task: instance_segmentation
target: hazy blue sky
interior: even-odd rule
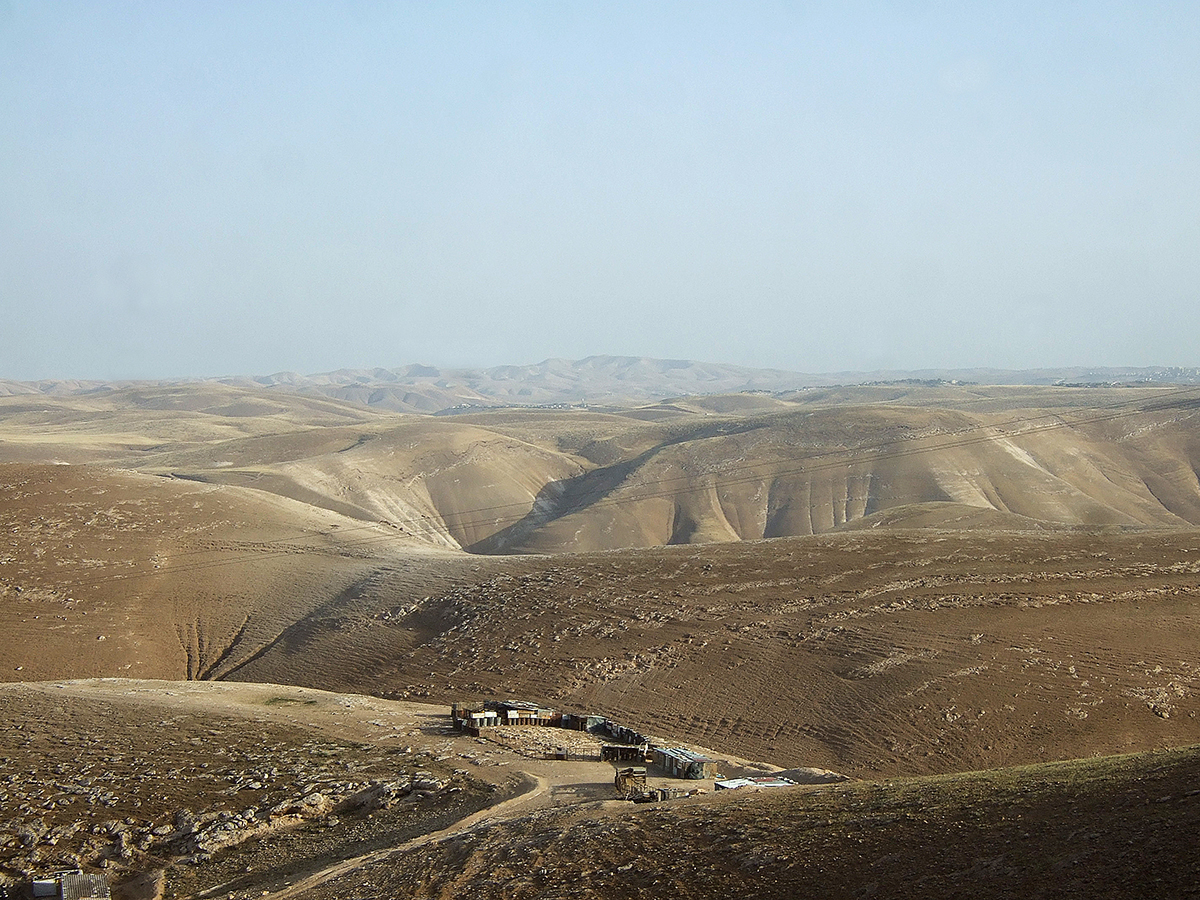
[[[144,377],[322,371],[342,367],[519,363],[603,353],[689,358],[817,372],[884,367],[1200,364],[1200,2],[587,3],[76,2],[0,0],[0,377]]]

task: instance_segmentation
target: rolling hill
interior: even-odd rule
[[[335,400],[385,411],[423,414],[460,412],[478,408],[569,406],[626,406],[677,397],[752,392],[783,392],[821,387],[893,384],[1063,385],[1200,384],[1200,369],[1184,367],[1078,367],[1029,370],[951,369],[814,374],[705,362],[600,355],[577,360],[551,358],[536,364],[486,367],[444,367],[416,364],[393,368],[347,369],[308,375],[285,371],[269,375],[217,377],[174,382],[174,386],[184,388],[231,386],[250,390]],[[0,380],[0,395],[80,396],[156,386],[156,382],[63,380],[31,382]]]
[[[1137,388],[1098,390],[1058,388],[872,387],[772,397],[750,394],[683,399],[614,411],[507,410],[444,418],[388,415],[327,400],[296,399],[291,406],[267,391],[205,385],[119,391],[87,398],[8,398],[0,402],[0,460],[81,462],[266,492],[366,522],[385,522],[433,546],[488,553],[584,551],[820,534],[851,525],[915,521],[934,525],[941,504],[944,522],[1005,523],[1004,527],[1185,527],[1200,523],[1198,413],[1195,389]]]
[[[260,680],[443,700],[511,691],[550,702],[594,707],[750,757],[874,774],[935,772],[1200,741],[1191,704],[1195,525],[1200,518],[1195,400],[1180,388],[1095,389],[878,386],[778,397],[743,395],[684,398],[619,411],[511,410],[452,417],[388,415],[323,399],[282,404],[279,395],[225,385],[119,391],[90,397],[5,398],[0,542],[3,613],[0,668],[10,680],[103,675]],[[34,454],[75,464],[30,463]]]
[[[444,792],[420,827],[401,814],[388,827],[412,843],[293,890],[262,847],[194,861],[171,883],[258,897],[262,887],[307,897],[358,896],[363,886],[413,895],[540,896],[647,895],[718,896],[750,884],[761,896],[792,896],[805,885],[831,896],[952,894],[963,883],[974,897],[1055,890],[1091,897],[1132,887],[1178,897],[1190,878],[1179,836],[1195,823],[1194,750],[1091,760],[1200,744],[1195,647],[1200,639],[1200,404],[1195,388],[950,384],[940,381],[678,396],[592,409],[483,405],[441,416],[387,413],[384,402],[291,392],[269,383],[73,386],[0,395],[0,680],[12,682],[7,739],[19,753],[46,752],[65,773],[78,738],[59,727],[113,718],[109,742],[126,742],[124,722],[149,741],[155,722],[184,722],[190,746],[169,748],[178,761],[229,724],[176,708],[181,688],[154,684],[20,685],[60,678],[119,677],[219,682],[275,710],[272,752],[311,758],[303,712],[318,703],[324,729],[344,729],[346,711],[363,706],[353,723],[365,772],[387,762],[368,753],[384,704],[506,698],[607,715],[663,741],[682,741],[766,765],[828,768],[871,781],[826,792],[696,801],[634,815],[579,800],[546,803],[438,841],[432,832],[522,780],[477,783],[447,760],[479,760],[469,739],[443,739],[434,712],[411,713],[405,732],[388,732],[397,754],[438,763],[472,801]],[[0,848],[17,859],[31,841],[53,856],[59,833],[37,830],[36,804],[74,800],[14,775],[0,792],[25,797],[20,826],[0,824]],[[305,826],[314,839],[281,837],[299,872],[369,843],[369,822]],[[118,867],[143,865],[95,811],[87,826]],[[199,771],[186,787],[217,810],[228,792]],[[166,817],[173,788],[148,780],[147,809]],[[129,808],[140,838],[153,848],[158,819]],[[348,797],[364,788],[309,760]],[[254,772],[220,764],[249,785],[266,764],[247,749]],[[258,684],[334,690],[338,695],[288,694]],[[258,821],[253,807],[224,812],[243,824]],[[39,696],[65,698],[43,716]]]

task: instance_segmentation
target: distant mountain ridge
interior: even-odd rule
[[[910,381],[936,381],[1001,385],[1105,384],[1129,383],[1200,384],[1200,367],[1081,367],[1009,370],[987,368],[903,370],[817,374],[725,364],[641,357],[591,356],[581,360],[551,358],[536,364],[445,368],[417,363],[396,368],[346,369],[309,375],[283,371],[272,375],[138,381],[47,380],[32,382],[0,380],[0,395],[32,394],[73,395],[104,392],[143,384],[216,383],[325,397],[388,411],[429,414],[484,407],[587,405],[635,405],[674,397],[751,392],[777,393],[815,387]]]

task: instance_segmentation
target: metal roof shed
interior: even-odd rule
[[[673,777],[696,780],[717,777],[717,761],[713,759],[683,748],[654,748],[655,762],[669,775]]]
[[[108,883],[103,876],[78,872],[63,874],[60,882],[62,900],[109,900],[110,894]]]

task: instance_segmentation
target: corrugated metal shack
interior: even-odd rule
[[[645,767],[627,767],[618,770],[614,780],[615,786],[619,794],[627,798],[635,794],[642,794],[647,789],[647,773]]]
[[[501,701],[496,704],[501,715],[505,717],[508,725],[531,725],[556,727],[561,725],[562,715],[555,710],[541,707],[534,703],[522,702]]]
[[[108,883],[104,876],[96,874],[86,874],[80,870],[68,870],[56,872],[46,877],[34,879],[31,885],[31,892],[34,898],[50,900],[109,900],[110,894]]]
[[[623,744],[632,745],[651,744],[650,740],[639,732],[606,719],[600,730],[606,733],[615,741]]]
[[[452,704],[451,713],[453,724],[458,729],[475,735],[479,734],[481,729],[506,725],[522,725],[561,726],[563,716],[555,710],[524,701],[488,701],[482,704]]]
[[[600,750],[600,761],[627,761],[646,762],[651,756],[649,744],[644,744],[635,746],[616,744],[603,744]]]
[[[600,760],[608,761],[647,763],[654,759],[652,742],[638,731],[615,723],[603,716],[577,713],[563,713],[525,701],[486,701],[472,704],[454,703],[451,708],[452,722],[457,729],[478,736],[483,730],[501,726],[530,725],[558,727],[607,736],[616,743],[603,745],[600,750]],[[547,752],[547,757],[555,759],[596,759],[593,753],[572,752],[563,746]]]
[[[600,755],[596,752],[563,746],[561,746],[545,752],[544,758],[561,761],[603,761]]]
[[[603,716],[587,714],[563,713],[561,724],[563,728],[589,732],[594,732],[604,730],[608,720]]]
[[[676,799],[688,796],[691,792],[686,789],[676,788],[657,787],[659,788],[648,788],[639,795],[635,795],[629,798],[638,803],[659,802]]]
[[[501,724],[497,711],[487,709],[480,705],[470,705],[455,703],[451,709],[451,713],[453,724],[458,730],[467,732],[478,736],[481,729],[497,726]]]
[[[110,894],[108,883],[103,876],[94,874],[86,874],[81,871],[66,873],[60,878],[60,895],[63,900],[109,900]]]
[[[713,759],[683,748],[656,748],[654,750],[654,761],[668,776],[685,779],[701,779],[717,777],[717,761]]]

